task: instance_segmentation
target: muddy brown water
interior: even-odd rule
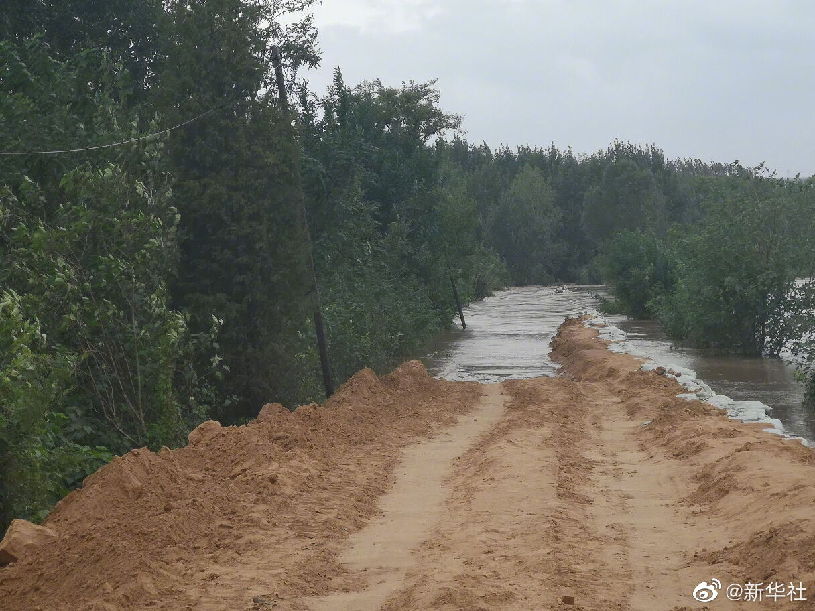
[[[564,319],[595,308],[599,302],[597,294],[605,294],[605,287],[593,285],[570,285],[566,287],[542,286],[516,287],[501,291],[465,309],[466,331],[457,327],[441,334],[424,360],[433,376],[451,380],[472,380],[488,383],[509,379],[520,379],[555,375],[558,366],[549,359],[549,343]],[[761,401],[772,408],[770,416],[781,420],[788,433],[815,441],[815,411],[802,405],[803,387],[795,378],[794,368],[780,359],[754,358],[729,355],[677,345],[668,338],[657,322],[634,320],[621,316],[608,316],[607,320],[627,333],[631,352],[664,364],[673,364],[692,369],[716,392],[738,401],[749,400]]]
[[[558,366],[549,359],[549,343],[566,316],[590,310],[599,303],[594,296],[603,286],[574,286],[564,289],[546,286],[527,286],[510,288],[469,306],[464,311],[467,327],[464,331],[458,326],[440,335],[432,351],[424,360],[433,375],[444,379],[474,381],[493,383],[508,379],[523,379],[554,375]]]

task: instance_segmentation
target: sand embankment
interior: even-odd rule
[[[640,369],[638,359],[608,351],[596,331],[567,320],[553,344],[554,357],[563,365],[561,377],[507,382],[499,387],[432,380],[418,363],[408,363],[381,379],[368,370],[359,373],[324,406],[305,406],[292,413],[269,406],[258,420],[243,427],[204,426],[191,436],[196,443],[174,451],[134,451],[103,468],[59,504],[44,523],[59,536],[23,560],[0,569],[0,605],[4,609],[328,609],[700,609],[690,594],[698,583],[717,579],[724,585],[710,609],[750,606],[726,600],[728,584],[762,583],[763,606],[806,610],[815,599],[815,451],[762,431],[762,426],[734,422],[713,406],[675,398],[683,389],[673,380]],[[804,584],[806,601],[766,598],[767,584]]]

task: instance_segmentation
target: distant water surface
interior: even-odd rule
[[[597,294],[605,294],[605,287],[592,285],[570,285],[565,287],[543,286],[516,287],[501,291],[465,309],[466,331],[457,326],[440,334],[424,361],[433,376],[451,380],[471,380],[489,383],[503,380],[555,375],[558,366],[549,359],[550,341],[565,318],[594,309],[599,303]],[[627,333],[631,351],[662,363],[671,363],[691,369],[717,393],[727,395],[736,400],[758,400],[772,407],[770,416],[781,420],[787,432],[813,440],[815,436],[815,411],[802,406],[803,386],[796,380],[793,367],[778,359],[754,358],[718,354],[712,351],[695,349],[675,345],[656,322],[633,320],[620,316],[609,316],[607,320]]]

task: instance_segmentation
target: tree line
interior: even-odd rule
[[[754,356],[783,357],[795,361],[806,386],[806,401],[815,404],[815,179],[779,178],[762,166],[747,169],[734,162],[724,174],[689,174],[687,182],[698,201],[696,213],[688,219],[674,219],[662,228],[646,223],[628,228],[610,237],[596,259],[602,278],[612,287],[615,298],[605,308],[642,318],[657,318],[670,336],[692,345]]]
[[[660,149],[619,142],[588,157],[555,148],[497,148],[470,143],[460,134],[460,118],[441,109],[435,83],[346,83],[339,68],[327,92],[311,91],[301,75],[321,60],[308,0],[146,0],[136,3],[125,0],[8,0],[0,21],[0,153],[0,173],[0,526],[16,516],[40,520],[58,499],[111,457],[137,447],[181,446],[190,429],[209,417],[229,424],[245,422],[268,400],[294,405],[323,399],[310,307],[314,300],[313,266],[324,316],[333,378],[340,383],[365,365],[380,370],[417,351],[454,316],[451,280],[466,303],[505,285],[611,281],[621,308],[661,316],[676,333],[707,338],[704,329],[721,330],[713,312],[743,312],[710,286],[717,285],[778,300],[790,299],[789,279],[806,275],[812,238],[810,182],[773,180],[735,164],[709,164],[694,160],[667,161]],[[732,326],[741,346],[764,331],[793,324],[764,305],[763,318]],[[281,102],[272,64],[272,47],[281,49],[289,106]],[[739,266],[735,249],[759,245],[749,266]],[[740,236],[730,236],[736,206]],[[717,270],[724,257],[733,269]]]

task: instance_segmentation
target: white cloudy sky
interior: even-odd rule
[[[751,165],[764,161],[783,174],[815,174],[815,2],[808,0],[392,0],[325,0],[315,13],[323,56],[322,68],[306,75],[315,89],[322,91],[336,65],[341,67],[348,84],[380,77],[386,84],[437,79],[445,110],[463,115],[463,127],[470,141],[494,144],[572,147],[577,153],[589,153],[604,147],[616,138],[660,145],[669,157],[687,156],[720,161],[738,160]]]

